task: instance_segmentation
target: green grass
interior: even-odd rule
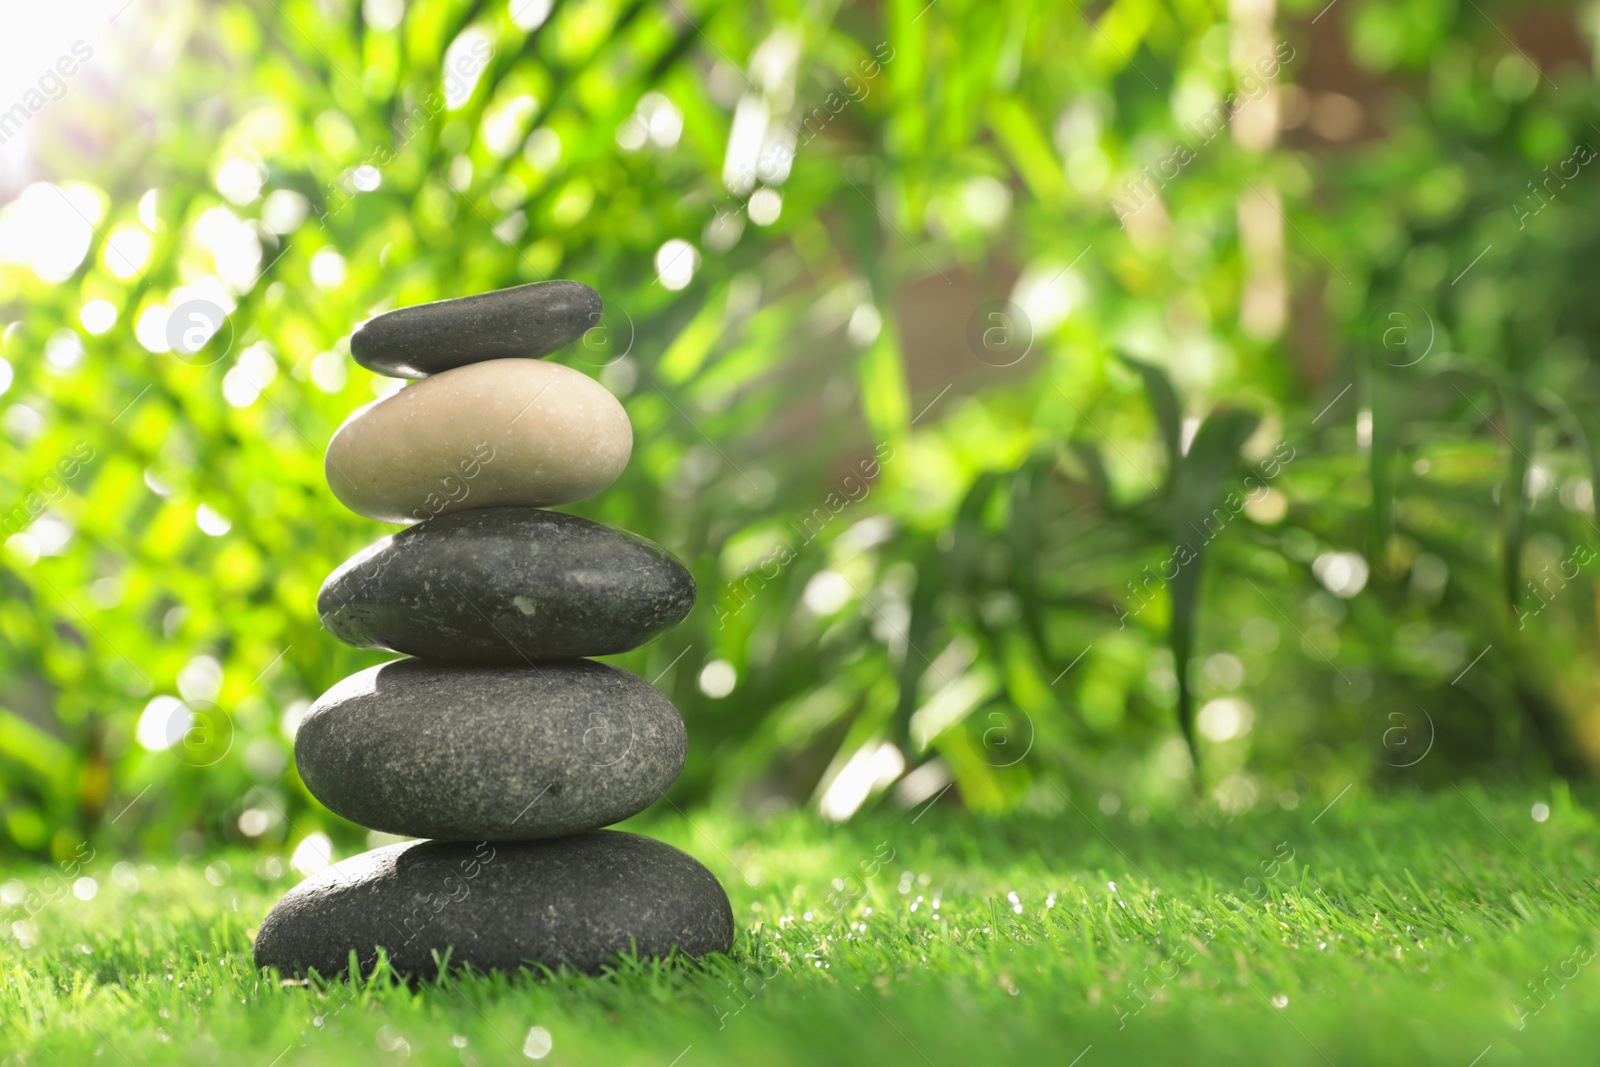
[[[251,930],[293,877],[266,878],[260,856],[246,853],[124,867],[99,854],[82,871],[99,885],[93,900],[37,897],[38,910],[0,938],[0,1048],[9,1063],[518,1064],[532,1027],[543,1027],[552,1045],[545,1062],[697,1066],[710,1063],[1027,1064],[1198,1063],[1499,1065],[1591,1061],[1600,1033],[1597,925],[1597,820],[1569,797],[1450,791],[1436,797],[1373,799],[1353,789],[1318,819],[1326,798],[1292,812],[1134,821],[1080,803],[1055,814],[987,823],[940,810],[831,827],[794,815],[761,825],[712,816],[647,824],[650,831],[696,854],[725,880],[740,928],[733,956],[691,965],[626,965],[610,976],[471,976],[411,987],[380,976],[363,984],[287,985],[250,967]],[[4,871],[39,892],[47,869]],[[1529,812],[1540,799],[1553,809],[1541,824]]]

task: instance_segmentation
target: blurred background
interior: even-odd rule
[[[959,805],[982,814],[1083,805],[1134,819],[1202,799],[1229,812],[1296,804],[1350,784],[1423,789],[1463,778],[1583,778],[1600,755],[1596,596],[1600,177],[1594,57],[1600,5],[1435,0],[916,0],[877,2],[664,0],[98,0],[7,9],[0,49],[0,841],[12,852],[65,854],[86,837],[157,850],[253,843],[269,855],[365,848],[366,833],[318,807],[293,771],[292,736],[310,701],[343,676],[388,657],[343,647],[319,628],[315,593],[335,565],[391,529],[342,510],[323,481],[322,450],[354,409],[399,387],[348,360],[352,328],[383,309],[556,277],[586,281],[605,297],[605,320],[557,359],[594,375],[625,402],[637,440],[629,470],[611,490],[570,510],[642,533],[685,559],[701,587],[695,614],[658,644],[613,660],[655,682],[685,714],[690,760],[667,805],[810,810],[837,821],[884,806]]]

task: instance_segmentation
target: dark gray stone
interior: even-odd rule
[[[351,339],[351,353],[357,363],[382,375],[416,379],[474,362],[511,357],[538,358],[563,347],[599,323],[603,306],[600,296],[588,286],[571,280],[553,280],[396,309],[373,317],[356,329]]]
[[[348,973],[350,953],[355,952],[361,973],[370,973],[381,945],[392,967],[403,975],[430,978],[438,974],[432,953],[448,957],[451,969],[469,965],[481,971],[514,970],[525,965],[566,966],[593,974],[634,947],[641,958],[728,952],[733,937],[733,916],[727,896],[716,878],[693,857],[653,839],[610,830],[536,842],[414,842],[388,846],[342,861],[307,879],[282,898],[265,918],[254,943],[256,967],[276,967],[282,974],[303,975],[312,968],[325,977]]]
[[[636,814],[664,794],[682,769],[686,754],[685,726],[673,705],[651,685],[624,670],[587,660],[549,662],[533,667],[448,666],[406,658],[348,676],[322,696],[300,723],[294,743],[297,768],[309,791],[328,808],[361,826],[406,836],[456,840],[519,840],[551,837],[609,825]]]
[[[377,647],[449,662],[525,664],[546,658],[618,654],[641,646],[681,622],[694,605],[696,590],[691,574],[668,551],[636,535],[571,515],[534,508],[498,507],[446,513],[420,522],[374,544],[341,566],[324,583],[317,604],[324,624],[337,639],[359,647]]]

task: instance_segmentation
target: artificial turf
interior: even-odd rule
[[[1600,1057],[1600,906],[1596,816],[1565,789],[1483,792],[1470,787],[1428,796],[1370,796],[1357,789],[1286,811],[1227,816],[1213,810],[1136,819],[1063,798],[1056,813],[986,821],[943,808],[867,817],[839,828],[796,813],[761,821],[712,814],[634,824],[696,855],[725,881],[740,929],[732,955],[694,963],[622,963],[612,975],[466,975],[409,987],[380,973],[365,982],[287,983],[250,965],[252,928],[295,877],[263,854],[239,851],[181,860],[95,855],[76,876],[95,880],[67,893],[37,864],[0,872],[11,919],[0,933],[0,1053],[7,1063],[433,1064],[590,1063],[688,1067],[713,1063],[992,1064],[1442,1064],[1456,1067],[1591,1062]]]

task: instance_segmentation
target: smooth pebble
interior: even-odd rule
[[[376,647],[451,662],[523,664],[535,659],[616,654],[635,649],[677,625],[693,607],[696,590],[692,575],[668,551],[639,536],[576,516],[534,508],[505,507],[454,512],[421,522],[375,543],[337,569],[323,585],[317,606],[325,627],[340,640],[359,647]]]
[[[504,359],[476,363],[433,375],[355,412],[335,433],[327,449],[326,474],[334,494],[353,512],[386,522],[409,523],[460,510],[500,506],[546,507],[578,501],[602,491],[624,471],[632,448],[632,428],[620,402],[592,378],[564,366],[536,360]]]
[[[375,316],[356,329],[351,338],[351,354],[357,363],[378,373],[395,377],[421,378],[470,363],[507,357],[538,358],[571,343],[600,322],[603,306],[600,295],[587,285],[571,280],[553,280],[400,308]]]
[[[692,957],[731,949],[733,914],[726,894],[712,873],[690,855],[650,838],[614,831],[597,832],[535,842],[414,842],[391,845],[344,860],[314,875],[286,894],[263,920],[254,944],[254,963],[300,977],[312,968],[325,978],[348,973],[353,952],[361,974],[371,973],[381,946],[393,971],[405,976],[431,978],[438,974],[435,954],[454,970],[468,966],[480,971],[512,971],[524,966],[567,967],[593,974],[632,950],[645,960],[674,953]]]
[[[366,828],[407,836],[458,840],[543,838],[606,826],[638,813],[665,793],[681,771],[687,751],[685,727],[673,704],[649,683],[626,671],[590,660],[556,661],[521,667],[449,666],[405,658],[356,673],[330,688],[301,719],[294,741],[295,763],[308,790],[332,811]]]

